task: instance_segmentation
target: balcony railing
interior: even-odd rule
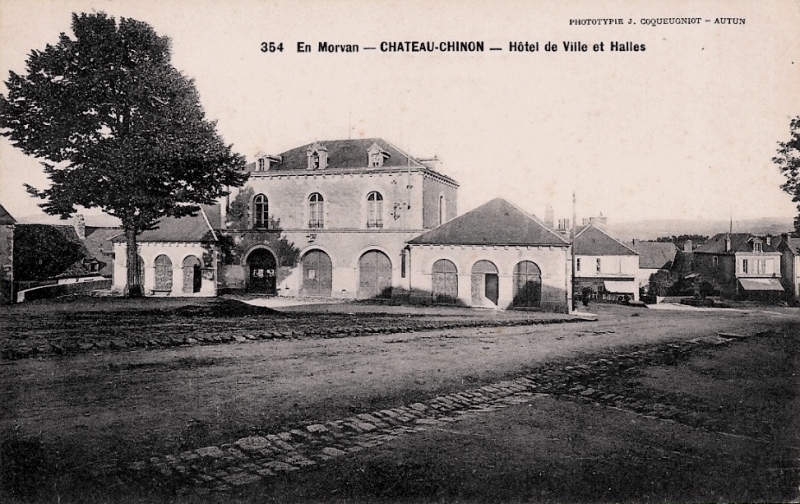
[[[308,225],[309,228],[314,229],[320,229],[324,228],[324,222],[321,220],[309,220]]]
[[[367,221],[367,228],[382,228],[383,226],[383,221],[380,219],[371,219]]]

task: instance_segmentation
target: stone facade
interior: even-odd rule
[[[13,301],[13,293],[14,279],[13,272],[14,228],[16,222],[10,214],[0,205],[0,304],[5,304]]]
[[[217,256],[216,245],[197,243],[159,242],[143,242],[138,244],[143,291],[146,295],[192,297],[212,297],[217,295]],[[127,246],[125,242],[116,242],[115,246],[113,282],[112,289],[120,293],[124,290],[127,280],[126,254]]]
[[[230,250],[220,271],[221,288],[225,290],[246,290],[278,295],[347,298],[386,297],[406,290],[409,282],[404,274],[405,243],[411,238],[457,216],[457,183],[379,139],[319,142],[276,156],[260,155],[248,168],[251,176],[245,186],[230,194],[222,233],[231,239]],[[311,153],[308,157],[297,155],[298,151]],[[382,163],[392,157],[395,163]]]
[[[450,261],[455,267],[455,288],[457,296],[454,302],[459,305],[502,309],[514,307],[517,303],[519,270],[518,265],[527,261],[536,265],[540,272],[541,295],[537,308],[552,311],[567,312],[571,289],[569,266],[569,247],[543,246],[422,245],[411,244],[409,261],[410,283],[409,288],[415,297],[429,297],[437,290],[433,263],[442,260]],[[497,268],[497,300],[492,300],[493,294],[487,295],[486,274],[474,268],[482,261],[487,261]]]

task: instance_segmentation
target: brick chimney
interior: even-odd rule
[[[725,242],[725,252],[730,252],[731,248],[731,242],[730,235],[726,235]]]
[[[81,240],[85,240],[85,220],[83,214],[76,214],[73,219],[73,226],[77,235]]]
[[[552,205],[548,204],[546,207],[545,212],[545,218],[544,220],[546,224],[552,228],[554,227],[554,211]]]

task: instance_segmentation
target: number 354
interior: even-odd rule
[[[267,42],[261,42],[261,52],[283,52],[283,43]]]

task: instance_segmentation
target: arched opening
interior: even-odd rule
[[[473,304],[480,305],[484,304],[485,299],[489,300],[497,306],[499,294],[499,280],[498,269],[491,261],[485,260],[481,260],[474,263],[471,273],[471,282],[472,300]]]
[[[541,270],[536,264],[530,261],[521,261],[514,266],[513,277],[513,306],[520,307],[540,307],[541,303],[541,291],[542,287],[541,276]]]
[[[195,256],[187,256],[183,262],[183,293],[196,293],[200,292],[202,283],[202,273],[200,260]]]
[[[440,195],[438,203],[438,225],[445,223],[446,219],[446,203],[444,195]]]
[[[309,196],[309,228],[324,228],[324,200],[322,195],[318,193],[314,193]]]
[[[432,296],[434,302],[451,303],[455,302],[458,298],[458,279],[456,265],[452,262],[445,259],[440,259],[433,264],[432,271]]]
[[[276,294],[276,272],[277,264],[275,256],[269,250],[263,249],[256,249],[250,253],[247,259],[247,263],[249,271],[247,290],[253,292],[257,292],[272,295]]]
[[[367,197],[368,207],[368,211],[367,228],[383,228],[382,212],[383,198],[380,193],[374,191],[369,193]]]
[[[330,297],[332,293],[332,263],[330,257],[324,252],[320,250],[311,250],[303,256],[302,263],[303,280],[302,285],[301,295],[315,297]]]
[[[363,254],[359,259],[359,284],[358,297],[363,298],[391,297],[392,275],[392,269],[391,262],[386,254],[376,250],[372,250]]]
[[[159,292],[171,292],[173,284],[172,261],[165,255],[160,255],[154,260],[155,270],[155,278],[154,291]]]

